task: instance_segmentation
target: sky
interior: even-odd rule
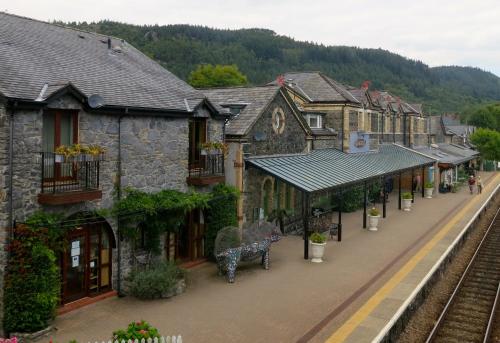
[[[382,48],[425,63],[431,66],[448,65],[474,66],[500,75],[500,0],[494,0],[329,0],[209,0],[202,1],[186,0],[19,0],[0,0],[0,11],[44,20],[81,21],[95,21],[106,19],[135,24],[190,24],[229,29],[248,28],[266,28],[298,40],[315,42],[327,45],[343,45],[367,48]]]

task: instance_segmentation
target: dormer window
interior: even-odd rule
[[[307,114],[304,116],[310,128],[314,129],[315,128],[320,129],[318,128],[322,128],[322,116],[319,114]]]

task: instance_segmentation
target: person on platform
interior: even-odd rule
[[[475,183],[475,179],[473,175],[470,175],[469,180],[468,178],[468,182],[470,193],[471,194],[473,194],[474,187]]]
[[[481,178],[482,177],[478,176],[476,181],[478,194],[481,194],[482,192],[483,185],[482,184]]]

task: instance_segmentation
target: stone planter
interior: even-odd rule
[[[18,343],[29,343],[38,341],[42,342],[46,340],[51,333],[52,333],[54,329],[51,325],[49,327],[33,333],[12,333],[11,332],[10,337],[16,337]]]
[[[411,211],[412,199],[402,199],[403,210],[406,211]]]
[[[368,229],[371,231],[376,231],[378,230],[378,226],[379,220],[381,216],[379,215],[376,216],[368,215]]]
[[[324,252],[326,244],[326,242],[324,243],[317,243],[309,242],[311,243],[311,247],[312,257],[311,262],[315,263],[319,263],[323,262],[322,257],[324,256]]]
[[[184,279],[182,279],[178,281],[176,287],[175,287],[168,292],[165,293],[161,295],[161,298],[169,298],[178,295],[182,294],[185,290],[186,288],[186,284]]]
[[[424,190],[425,194],[425,198],[429,198],[428,199],[432,198],[434,188],[425,188]]]

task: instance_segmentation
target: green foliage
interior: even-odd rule
[[[154,299],[163,297],[174,290],[177,285],[177,282],[184,277],[184,271],[172,261],[165,261],[156,263],[144,269],[135,270],[131,272],[127,279],[129,287],[130,293],[134,296],[141,299]]]
[[[237,200],[239,196],[238,190],[234,187],[222,184],[218,184],[214,188],[212,192],[213,199],[209,203],[206,213],[205,245],[205,256],[213,258],[214,247],[215,239],[219,230],[225,227],[238,225],[237,212]]]
[[[61,228],[61,223],[64,217],[62,213],[52,213],[41,211],[37,211],[26,219],[25,224],[34,230],[39,230],[37,229],[43,228],[47,230],[47,241],[48,247],[56,252],[62,251],[64,244],[64,231],[62,227]]]
[[[126,330],[118,330],[113,332],[113,338],[111,339],[121,342],[122,340],[126,341],[139,339],[137,340],[152,338],[152,339],[156,337],[160,339],[160,335],[157,329],[152,326],[148,323],[143,320],[137,322],[133,322],[129,324]]]
[[[139,26],[109,21],[102,21],[95,23],[69,23],[69,25],[84,29],[122,38],[135,46],[147,55],[158,61],[175,74],[186,80],[191,71],[201,64],[224,65],[236,64],[252,84],[262,84],[273,80],[285,71],[318,70],[344,83],[358,86],[365,80],[372,80],[373,89],[384,89],[411,102],[422,102],[427,106],[426,111],[436,113],[459,111],[469,104],[477,104],[500,99],[500,79],[493,74],[476,68],[451,66],[431,68],[419,61],[409,59],[382,49],[366,49],[343,46],[330,46],[298,41],[265,29],[223,30],[197,26],[183,25],[154,26],[148,25]]]
[[[9,245],[10,257],[5,276],[4,311],[4,327],[7,332],[33,332],[43,329],[48,326],[48,322],[54,317],[59,298],[60,285],[59,274],[54,253],[49,247],[49,230],[39,227],[35,229],[25,225],[17,225],[15,235]]]
[[[500,103],[491,103],[490,104],[474,106],[465,110],[462,116],[462,120],[467,122],[468,124],[473,125],[477,127],[500,131]]]
[[[434,188],[434,183],[432,182],[427,182],[429,181],[425,182],[424,187],[425,188]]]
[[[160,248],[160,235],[165,232],[177,232],[184,223],[186,214],[196,208],[204,209],[208,206],[208,202],[211,198],[211,194],[194,192],[185,193],[173,190],[165,190],[155,193],[148,193],[128,188],[125,191],[125,197],[116,203],[113,211],[120,217],[120,230],[125,237],[135,242],[140,236],[140,230],[144,230],[146,238],[145,243],[145,249],[155,254],[161,253]]]
[[[371,216],[378,216],[380,215],[380,211],[377,208],[373,207],[369,210],[368,214]]]
[[[479,128],[470,137],[471,141],[476,147],[480,153],[482,158],[487,160],[500,161],[500,131]]]
[[[222,87],[246,85],[248,81],[246,76],[241,73],[236,65],[218,65],[205,64],[197,66],[196,70],[191,72],[188,78],[188,83],[194,87],[201,88]]]
[[[317,232],[313,232],[310,236],[309,238],[312,243],[322,244],[326,242],[326,235]]]
[[[343,193],[342,203],[341,210],[343,212],[353,212],[358,209],[363,207],[363,199],[364,193],[363,186],[354,186]],[[340,199],[338,195],[334,195],[334,201],[336,204],[340,204]]]
[[[401,199],[409,200],[413,198],[412,195],[412,193],[410,192],[403,192],[401,196],[403,198]]]

